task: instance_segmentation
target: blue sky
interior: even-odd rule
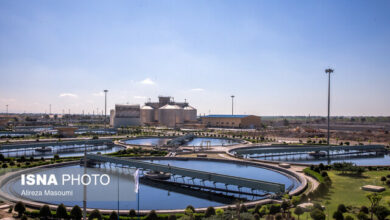
[[[235,95],[235,112],[242,114],[273,115],[325,115],[327,99],[327,76],[323,70],[329,66],[335,69],[332,79],[332,115],[390,115],[390,12],[390,1],[341,0],[327,1],[277,1],[217,1],[52,1],[2,0],[0,4],[0,113],[8,103],[10,112],[48,112],[50,103],[54,112],[71,109],[72,113],[100,111],[104,108],[103,89],[108,89],[109,107],[113,107],[115,103],[143,104],[148,97],[155,101],[158,95],[170,95],[180,102],[186,98],[201,113],[230,113],[231,94]]]

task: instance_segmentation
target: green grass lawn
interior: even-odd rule
[[[346,176],[339,174],[339,172],[333,171],[328,172],[329,175],[333,183],[329,194],[323,198],[317,200],[323,205],[327,207],[326,214],[328,213],[332,216],[333,212],[336,211],[339,204],[343,204],[347,206],[358,207],[359,209],[362,205],[369,206],[369,201],[366,196],[369,192],[361,190],[360,187],[367,185],[372,185],[385,186],[386,188],[385,192],[380,193],[383,197],[381,204],[388,207],[387,202],[390,202],[390,187],[383,184],[380,180],[381,177],[390,174],[390,171],[386,170],[387,171],[368,171],[364,173],[362,177],[358,177]]]

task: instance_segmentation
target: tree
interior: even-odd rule
[[[370,219],[373,220],[374,209],[378,206],[380,201],[381,201],[382,197],[382,196],[376,193],[370,193],[372,194],[368,194],[367,197],[369,199],[370,203],[370,211],[371,215]]]
[[[146,217],[146,220],[158,220],[158,217],[155,211],[156,210],[151,210]]]
[[[366,213],[365,213],[361,211],[360,211],[357,216],[358,220],[368,220],[369,219]]]
[[[112,211],[109,217],[109,220],[118,220],[118,216],[117,212],[113,211]]]
[[[298,220],[299,220],[300,216],[301,215],[305,212],[304,211],[302,207],[299,206],[295,208],[294,213],[295,214],[298,216]]]
[[[261,217],[262,217],[268,213],[268,210],[267,206],[262,206],[259,211],[260,218]]]
[[[248,212],[247,208],[243,203],[240,207],[240,208],[239,212],[241,213],[245,213]]]
[[[283,213],[287,213],[285,212],[288,211],[291,205],[289,200],[283,200],[282,204],[281,205],[282,210],[283,208]]]
[[[133,209],[132,208],[129,212],[129,216],[132,218],[134,218],[136,215],[136,211]]]
[[[176,215],[172,214],[170,216],[169,214],[168,220],[176,220],[176,218],[177,220]]]
[[[280,205],[281,204],[272,204],[269,209],[269,214],[274,215],[277,213],[279,213],[281,208]]]
[[[385,184],[386,178],[385,176],[382,176],[380,180],[381,180],[383,184]]]
[[[378,220],[385,220],[388,215],[390,215],[390,209],[389,211],[386,207],[382,206],[376,206],[374,209],[374,213]]]
[[[65,206],[63,206],[65,205],[61,203],[57,208],[56,213],[57,218],[61,219],[65,219],[68,218],[68,214]]]
[[[18,214],[18,217],[21,217],[26,210],[25,205],[22,201],[20,201],[16,203],[14,208],[14,212],[15,210]]]
[[[334,212],[332,217],[334,218],[332,219],[339,220],[344,220],[344,217],[342,212],[338,210],[339,211],[336,211]]]
[[[40,210],[39,215],[41,218],[42,219],[48,219],[51,215],[51,211],[48,205],[43,205],[45,206],[42,206]]]
[[[354,220],[354,218],[352,216],[348,215],[343,219],[348,220]]]
[[[82,212],[81,208],[77,205],[75,205],[72,209],[70,213],[71,218],[77,220],[81,220],[82,216]]]
[[[194,213],[195,212],[195,208],[191,205],[189,205],[185,208],[188,209],[189,209]]]
[[[347,211],[347,210],[344,204],[339,204],[339,205],[337,210],[342,213],[348,212]]]
[[[99,219],[97,220],[102,220],[102,217],[100,211],[98,209],[94,209],[90,214],[88,218],[88,220]]]
[[[216,214],[215,211],[214,207],[210,207],[212,206],[208,207],[205,213],[205,217],[209,217],[215,215]]]
[[[310,215],[313,219],[314,220],[325,220],[326,217],[323,211],[319,209],[315,208],[310,214]]]

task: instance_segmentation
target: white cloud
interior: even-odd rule
[[[147,78],[139,82],[142,84],[147,85],[155,85],[156,83],[149,78]]]
[[[202,88],[194,88],[189,91],[197,92],[201,92],[206,91]]]
[[[104,96],[104,92],[98,92],[96,93],[91,94],[94,96]]]
[[[146,97],[144,96],[134,96],[135,99],[146,99]]]
[[[61,97],[65,97],[76,98],[79,96],[77,94],[67,93],[62,93],[58,96]]]

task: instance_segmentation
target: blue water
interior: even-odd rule
[[[308,152],[297,152],[292,155],[282,155],[260,154],[256,153],[248,154],[243,154],[244,157],[247,158],[263,160],[280,161],[300,163],[311,164],[321,164],[319,163],[327,164],[331,164],[339,162],[351,162],[357,165],[364,166],[373,166],[390,165],[390,154],[377,154],[374,152],[369,153],[369,152],[362,154],[356,154],[355,155],[356,151],[352,151],[346,152],[343,151],[333,152],[334,153],[342,154],[344,153],[348,153],[348,155],[332,155],[328,158],[327,156],[317,158],[312,156],[308,155]]]
[[[140,138],[124,140],[122,141],[126,144],[136,145],[153,146],[159,146],[164,145],[171,139],[167,138],[159,138],[155,137],[157,138]]]
[[[237,144],[240,143],[234,140],[226,139],[214,138],[210,138],[199,137],[195,138],[184,146],[202,146],[200,145],[206,146],[208,141],[209,143],[210,141],[210,146],[228,146]]]
[[[155,160],[154,163],[165,164],[170,164],[171,166],[175,166],[217,173],[225,174],[233,176],[249,178],[280,183],[285,184],[287,188],[291,186],[296,189],[297,183],[295,179],[291,179],[281,173],[258,167],[242,165],[224,162],[202,161],[190,160],[186,161],[172,160]],[[230,204],[234,205],[235,201],[225,202],[213,200],[212,198],[199,198],[199,194],[191,195],[175,192],[172,190],[162,189],[147,185],[141,183],[139,191],[140,205],[140,209],[181,209],[189,205],[196,207],[204,207]],[[118,205],[117,201],[107,201],[105,202],[87,202],[88,208],[113,209],[117,209]],[[122,200],[119,205],[119,208],[123,210],[137,209],[137,200],[127,201]],[[10,182],[2,189],[7,189],[9,192],[20,187],[20,181],[15,181],[14,183]],[[49,202],[55,204],[63,203],[69,206],[82,205],[82,201],[60,201],[56,202]],[[111,192],[99,190],[98,194],[105,198]],[[212,183],[206,181],[204,185],[212,186]],[[58,173],[58,169],[69,169],[69,165],[68,167],[56,168]],[[50,171],[41,171],[37,173],[50,173]],[[185,179],[185,183],[190,183],[190,179]],[[71,167],[79,167],[77,164]],[[180,178],[179,182],[184,180]],[[129,188],[128,190],[133,190],[133,188]],[[253,199],[251,196],[247,199]],[[120,170],[122,168],[116,168]]]
[[[84,145],[54,145],[46,147],[53,150],[46,152],[40,152],[33,148],[23,150],[19,149],[0,150],[0,153],[7,157],[22,157],[20,156],[39,158],[43,157],[46,158],[52,158],[56,154],[60,155],[60,157],[76,157],[84,155]],[[114,145],[107,145],[101,144],[103,145],[87,145],[87,153],[96,153],[100,152],[102,154],[111,153],[116,152],[124,148],[123,147]]]

